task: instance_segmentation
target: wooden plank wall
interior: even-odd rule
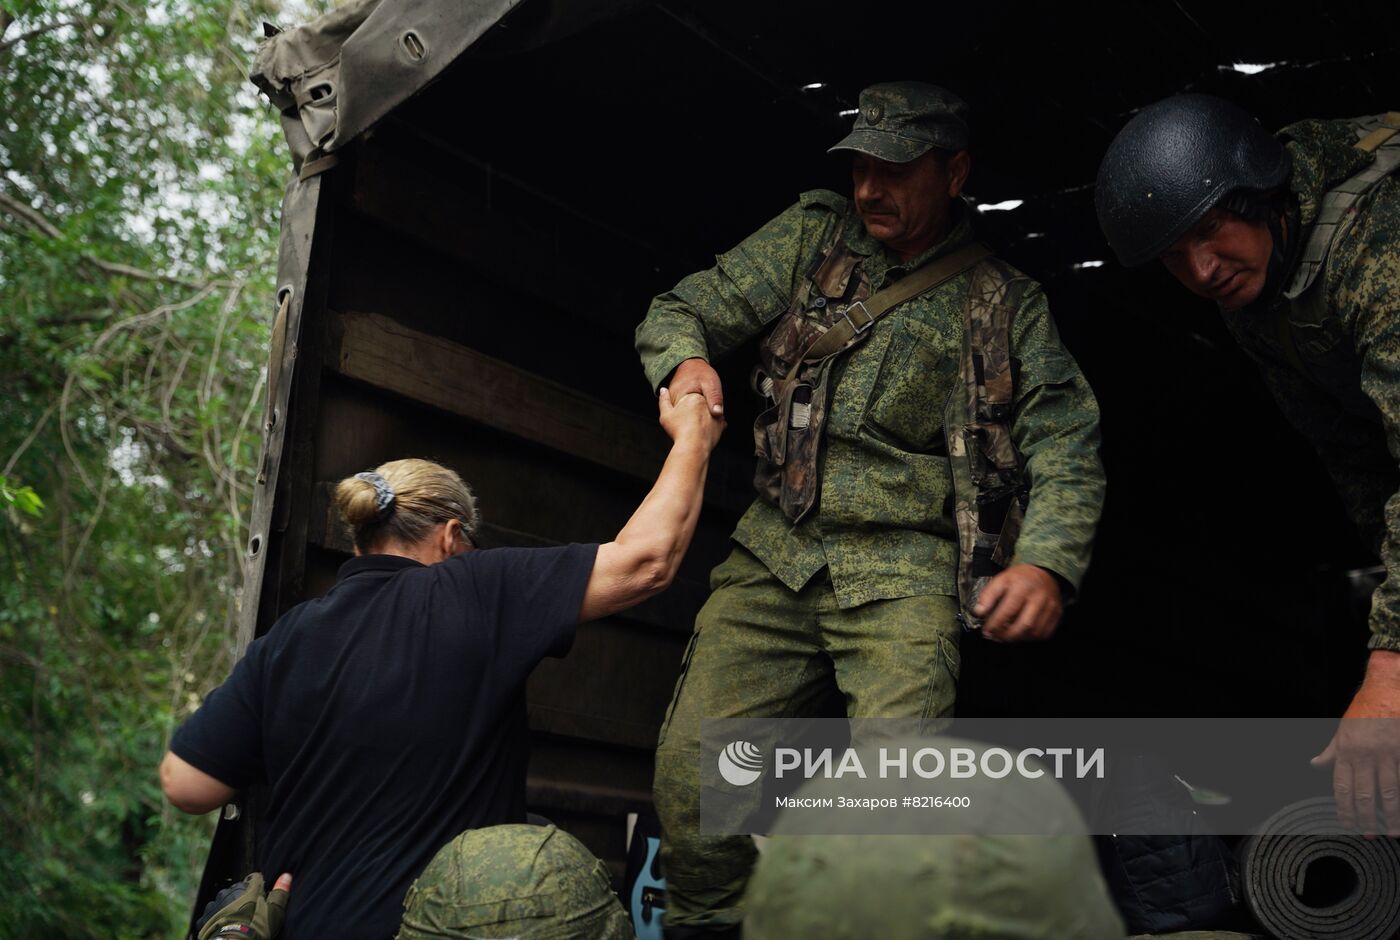
[[[658,265],[603,230],[591,231],[581,244],[559,242],[561,226],[587,226],[555,208],[526,200],[506,213],[452,173],[451,154],[406,155],[404,142],[380,133],[348,161],[325,308],[320,311],[316,427],[299,461],[311,481],[308,501],[292,510],[305,537],[303,596],[324,593],[351,549],[329,499],[335,481],[389,459],[426,456],[453,467],[474,487],[483,512],[483,545],[539,545],[611,539],[654,480],[668,446],[631,345],[630,331],[658,286]],[[627,614],[582,627],[570,656],[542,664],[527,688],[534,747],[530,778],[531,807],[571,830],[621,874],[627,811],[649,809],[652,750],[696,610],[706,595],[707,572],[727,552],[729,530],[749,499],[752,462],[745,450],[746,430],[730,429],[734,445],[717,452],[696,541],[672,590]],[[622,260],[611,268],[599,267],[610,252]],[[618,302],[635,311],[635,317],[617,317]]]

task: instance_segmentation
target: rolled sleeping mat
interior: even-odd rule
[[[1339,826],[1334,800],[1320,797],[1291,804],[1269,818],[1256,835],[1251,836],[1240,846],[1242,889],[1249,909],[1264,930],[1280,940],[1391,940],[1400,930],[1400,842],[1386,838],[1370,840]]]

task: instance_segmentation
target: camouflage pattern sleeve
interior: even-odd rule
[[[1077,590],[1088,567],[1094,535],[1101,512],[1106,485],[1099,453],[1100,437],[1098,405],[1091,389],[1058,335],[1040,287],[1030,282],[1013,323],[1013,358],[1019,363],[1018,394],[1011,437],[1026,459],[1031,491],[1023,527],[1018,539],[1014,561],[1033,564],[1055,572]]]
[[[1334,246],[1335,257],[1330,265],[1341,273],[1332,287],[1334,305],[1345,321],[1354,323],[1354,341],[1362,359],[1361,388],[1380,410],[1388,450],[1393,461],[1400,461],[1400,181],[1392,177],[1377,192],[1377,197],[1349,235]],[[1388,575],[1373,595],[1370,619],[1372,649],[1400,651],[1400,494],[1392,489],[1384,505],[1384,523],[1379,555]]]
[[[654,392],[684,359],[699,357],[708,360],[723,355],[758,333],[786,309],[804,264],[820,250],[822,234],[840,217],[824,205],[842,198],[825,193],[809,194],[730,251],[717,257],[715,267],[685,277],[676,287],[654,299],[644,320],[636,329],[636,346],[648,380]],[[818,195],[832,196],[830,200],[811,198]]]

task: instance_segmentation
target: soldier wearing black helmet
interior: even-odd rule
[[[1343,717],[1400,718],[1400,382],[1400,112],[1348,120],[1304,120],[1270,136],[1245,110],[1208,95],[1180,95],[1145,108],[1126,125],[1111,144],[1099,172],[1095,199],[1101,227],[1122,264],[1137,267],[1159,257],[1169,272],[1192,292],[1216,302],[1230,331],[1254,360],[1288,419],[1315,445],[1362,535],[1380,554],[1389,575],[1373,595],[1367,677]],[[1400,758],[1391,722],[1345,721],[1316,764],[1334,761],[1334,785],[1341,822],[1367,832],[1379,831],[1377,812],[1384,810],[1390,836],[1400,835]]]

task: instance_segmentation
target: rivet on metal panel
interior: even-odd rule
[[[400,37],[400,44],[411,59],[415,61],[422,61],[426,56],[428,51],[426,45],[416,32],[409,30]]]

